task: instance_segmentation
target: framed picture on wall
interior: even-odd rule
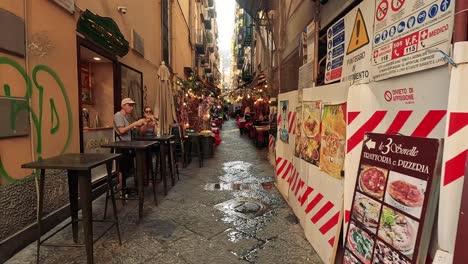
[[[81,85],[81,99],[83,104],[92,104],[92,95],[91,80],[91,76],[89,66],[89,64],[82,64],[80,68],[81,74],[81,81],[80,79]]]
[[[130,115],[130,120],[137,120],[143,116],[143,110],[144,106],[143,97],[143,73],[129,66],[120,63],[121,85],[121,98],[131,97],[136,103],[135,109]]]

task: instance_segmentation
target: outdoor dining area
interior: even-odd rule
[[[270,129],[270,124],[269,120],[268,115],[263,116],[263,114],[258,115],[254,112],[247,112],[243,115],[236,116],[236,122],[239,129],[240,135],[246,135],[252,140],[253,144],[257,147],[264,147],[268,145],[268,141]]]
[[[136,200],[138,204],[138,218],[136,225],[145,217],[144,210],[145,198],[145,191],[149,189],[152,193],[154,205],[158,205],[158,187],[161,183],[165,197],[179,179],[180,172],[190,164],[193,159],[195,163],[192,167],[199,168],[203,167],[203,159],[214,156],[214,143],[213,136],[185,129],[179,124],[170,124],[170,134],[154,135],[132,134],[131,140],[118,140],[101,144],[99,153],[68,153],[24,164],[21,167],[36,170],[37,212],[37,263],[39,263],[41,247],[81,247],[86,250],[86,263],[93,263],[94,258],[93,245],[108,231],[114,228],[117,235],[116,239],[121,246],[123,240],[119,226],[119,212],[117,208],[117,200],[122,200],[122,209],[129,200]],[[71,220],[47,236],[43,236],[46,231],[42,220],[45,216],[43,211],[45,198],[46,179],[47,175],[46,170],[66,170],[68,178],[68,186]],[[104,217],[100,219],[93,219],[93,199],[105,195]],[[60,232],[67,232],[66,228],[71,225],[73,241],[55,242],[49,242],[53,236]],[[97,234],[92,230],[95,222],[107,223],[109,227],[102,233]],[[104,168],[106,175],[96,180],[93,174],[100,168]],[[83,227],[84,239],[78,239],[79,227]],[[107,217],[108,208],[111,208],[111,217]],[[97,188],[105,190],[96,195]],[[211,143],[211,148],[205,145]]]

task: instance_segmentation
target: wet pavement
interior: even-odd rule
[[[198,168],[198,163],[194,161],[185,169],[180,168],[180,181],[171,189],[166,197],[163,196],[162,185],[158,186],[158,206],[154,206],[151,189],[146,189],[144,216],[138,225],[138,207],[136,201],[127,202],[123,207],[121,201],[117,201],[123,245],[119,246],[115,229],[108,232],[94,245],[94,263],[270,263],[322,263],[317,255],[306,239],[298,221],[273,184],[274,170],[267,160],[267,148],[257,149],[246,135],[240,136],[234,121],[228,121],[223,126],[221,136],[223,143],[216,149],[214,158],[205,159],[203,168]],[[85,263],[85,253],[83,248],[61,248],[41,247],[41,263]],[[10,259],[7,263],[35,263],[36,245],[34,242]],[[95,218],[102,218],[105,198],[100,196],[93,204],[93,214]],[[71,227],[67,227],[53,238],[51,242],[64,241],[71,241]],[[95,237],[107,228],[106,223],[94,223]]]

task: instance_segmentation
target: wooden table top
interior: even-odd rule
[[[176,136],[172,135],[163,135],[161,136],[142,136],[134,137],[133,139],[136,141],[156,141],[161,142],[170,140],[174,138]]]
[[[100,165],[112,160],[119,158],[122,154],[100,153],[68,153],[34,162],[24,164],[20,167],[24,168],[39,169],[55,169],[78,170],[89,170]]]
[[[102,148],[107,148],[126,149],[145,149],[157,144],[157,142],[148,140],[146,141],[140,141],[137,140],[133,141],[122,141],[112,142],[105,144],[101,145]]]

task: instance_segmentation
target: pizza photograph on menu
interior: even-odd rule
[[[361,262],[355,257],[351,254],[349,250],[346,249],[344,254],[343,263],[344,264],[361,264]]]
[[[343,175],[345,153],[346,133],[346,124],[345,120],[346,108],[346,104],[324,105],[323,107],[320,152],[320,169],[331,176],[340,179]]]
[[[377,230],[379,221],[379,216],[381,207],[381,203],[380,203],[365,195],[358,192],[356,193],[352,207],[352,218],[361,223],[364,227],[370,231],[375,234]]]
[[[374,166],[362,164],[360,169],[360,173],[358,179],[358,185],[360,190],[364,193],[381,201],[384,195],[386,182],[387,180],[388,170],[386,169]]]
[[[374,247],[374,238],[372,238],[370,234],[360,228],[352,221],[350,224],[347,236],[346,246],[348,250],[350,250],[362,263],[367,264],[371,263],[373,247]]]
[[[408,261],[402,256],[400,254],[389,247],[386,244],[379,240],[377,240],[376,246],[374,250],[374,254],[373,263],[376,264],[410,264],[410,262]]]
[[[413,254],[414,249],[417,235],[418,231],[418,223],[408,217],[389,207],[384,206],[382,210],[381,216],[381,220],[379,226],[378,233],[378,237],[390,245],[395,249],[401,253],[405,255],[411,259]]]
[[[425,194],[427,185],[427,181],[422,180],[403,174],[392,171],[389,174],[389,178],[387,186],[387,190],[385,196],[385,202],[390,205],[415,217],[419,219],[421,215],[424,202]]]

